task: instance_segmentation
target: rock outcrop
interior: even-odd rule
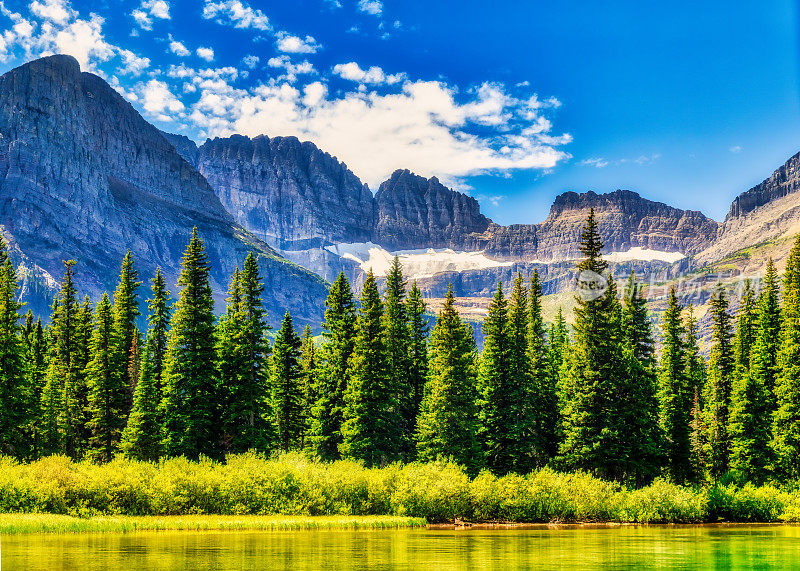
[[[159,265],[172,285],[177,279],[182,253],[195,226],[204,240],[212,268],[212,283],[218,298],[222,299],[231,272],[251,250],[257,252],[264,277],[267,307],[275,320],[288,308],[302,322],[319,323],[326,286],[322,279],[278,256],[269,246],[235,223],[203,176],[177,152],[171,143],[100,77],[80,70],[78,62],[70,56],[50,56],[26,64],[0,76],[0,226],[30,266],[57,281],[63,273],[62,259],[77,259],[78,287],[96,299],[99,293],[113,288],[123,255],[129,248],[135,256],[141,279],[148,280]]]
[[[797,153],[761,183],[738,196],[733,202],[730,209],[713,242],[696,256],[699,262],[711,263],[731,256],[730,261],[743,271],[755,271],[764,266],[768,258],[772,257],[781,266],[788,254],[793,237],[800,232],[800,165],[800,153]]]
[[[197,167],[215,190],[222,203],[245,228],[275,247],[286,250],[295,250],[347,241],[354,242],[370,240],[374,224],[374,202],[370,190],[342,163],[310,142],[300,142],[296,137],[273,137],[259,136],[252,139],[235,134],[229,138],[209,140],[198,149]]]
[[[441,248],[446,247],[461,249],[471,240],[470,235],[484,233],[492,222],[482,215],[477,201],[468,195],[448,189],[435,177],[428,179],[414,174],[407,170],[396,170],[389,179],[381,184],[376,194],[377,218],[373,241],[391,249]]]

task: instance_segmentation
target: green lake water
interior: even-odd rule
[[[571,569],[578,571],[593,569],[800,569],[800,527],[794,526],[733,526],[568,527],[501,530],[439,530],[246,532],[149,532],[122,534],[48,535],[18,535],[1,537],[2,570],[201,569],[227,570],[240,569],[421,569],[425,570],[474,569]]]

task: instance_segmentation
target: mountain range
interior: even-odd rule
[[[800,226],[800,154],[794,156],[760,184],[738,196],[721,224],[700,213],[651,201],[628,189],[604,194],[567,192],[555,198],[547,218],[538,224],[499,225],[483,215],[475,198],[403,169],[397,170],[373,193],[344,163],[310,143],[293,137],[243,136],[210,139],[200,145],[184,136],[164,133],[150,124],[101,77],[81,71],[76,60],[59,54],[30,62],[0,76],[0,228],[23,279],[22,297],[35,312],[45,315],[63,270],[62,259],[76,259],[79,289],[94,298],[114,286],[122,256],[130,248],[145,281],[159,265],[172,285],[177,279],[182,253],[194,226],[205,241],[212,268],[212,283],[218,302],[225,298],[228,277],[249,251],[256,252],[265,281],[265,301],[273,323],[288,309],[299,323],[320,324],[328,282],[343,270],[358,287],[368,268],[383,276],[394,253],[399,255],[409,278],[416,279],[429,297],[440,297],[449,283],[464,297],[486,297],[501,279],[507,283],[516,272],[538,268],[545,281],[545,293],[556,294],[569,290],[582,227],[590,209],[594,209],[614,274],[660,272],[666,277],[711,268],[755,273],[771,255],[781,262]]]

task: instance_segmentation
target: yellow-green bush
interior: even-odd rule
[[[471,480],[463,468],[452,462],[415,463],[368,469],[355,462],[318,463],[297,452],[271,459],[255,453],[227,457],[226,463],[176,458],[150,463],[118,459],[104,465],[71,461],[65,456],[51,456],[26,465],[0,456],[0,512],[51,513],[84,517],[97,515],[164,516],[199,514],[242,515],[388,515],[422,517],[433,523],[461,518],[482,521],[550,522],[605,521],[656,523],[716,521],[800,521],[800,489],[722,483],[708,488],[683,487],[659,480],[637,491],[581,473],[562,473],[546,468],[524,475],[510,474],[499,478],[485,471]]]

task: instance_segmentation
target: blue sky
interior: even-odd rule
[[[538,222],[546,216],[553,197],[566,190],[607,192],[619,188],[722,219],[733,196],[762,180],[800,148],[800,25],[797,4],[790,0],[754,2],[610,2],[303,0],[275,2],[235,0],[149,0],[85,2],[62,0],[4,1],[0,10],[0,71],[43,54],[62,52],[77,56],[83,68],[102,75],[156,126],[203,141],[206,137],[234,133],[296,136],[311,140],[343,161],[373,189],[397,167],[440,179],[479,198],[485,213],[500,223]]]

